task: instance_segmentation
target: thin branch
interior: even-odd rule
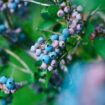
[[[79,46],[81,41],[79,40],[74,48],[71,53],[72,56],[76,51],[77,51],[78,47]]]
[[[43,32],[48,32],[52,34],[62,35],[58,32],[54,32],[50,30],[39,30]]]
[[[47,6],[47,7],[52,5],[50,4],[43,3],[33,0],[24,0],[25,2],[29,2],[39,5],[43,6]]]

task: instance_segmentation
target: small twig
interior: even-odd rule
[[[48,32],[53,34],[62,35],[58,32],[54,32],[50,30],[39,30],[43,32]]]
[[[72,56],[76,51],[77,51],[78,47],[79,46],[81,41],[79,40],[74,48],[71,53]]]
[[[100,5],[88,15],[86,21],[89,21],[90,18],[97,13],[100,8]]]
[[[42,3],[34,0],[24,0],[25,2],[29,2],[34,3],[38,5],[45,6],[51,6],[51,4]]]
[[[105,14],[104,13],[99,11],[98,13],[97,11],[97,15],[105,22]]]
[[[20,67],[15,64],[11,62],[8,63],[15,68],[16,68],[21,71],[28,74],[30,72],[27,72],[24,68]]]

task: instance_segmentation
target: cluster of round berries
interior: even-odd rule
[[[6,37],[10,42],[15,43],[20,43],[26,40],[26,35],[22,32],[21,28],[16,28],[12,30],[8,28],[5,24],[0,24],[0,34]]]
[[[10,94],[16,92],[17,88],[17,84],[15,83],[14,79],[5,77],[6,76],[2,76],[1,78],[0,76],[0,90],[3,90],[5,94]]]
[[[102,35],[103,36],[104,35],[105,37],[105,28],[103,24],[100,24],[96,26],[94,31],[90,36],[91,41],[92,40],[96,38],[97,36]]]
[[[66,50],[66,44],[69,37],[70,39],[70,34],[68,29],[67,28],[63,29],[62,34],[63,35],[55,35],[57,34],[51,35],[50,40],[51,44],[50,44],[42,37],[39,38],[35,44],[31,47],[31,51],[36,54],[35,55],[36,60],[42,61],[42,65],[40,67],[41,69],[45,69],[50,70],[48,71],[54,70],[59,66],[60,68],[64,70],[64,69],[66,66],[65,60],[63,59],[64,57],[62,58],[63,55]],[[67,61],[71,61],[71,57],[72,58],[70,54],[66,54],[66,59]],[[60,61],[58,60],[61,59]]]
[[[9,58],[9,56],[1,47],[0,50],[0,65],[4,65],[8,62]]]
[[[6,9],[9,9],[10,12],[13,13],[18,10],[19,10],[23,11],[24,10],[22,9],[27,7],[27,2],[26,2],[19,0],[11,0],[3,1],[5,0],[0,0],[0,11],[2,11]]]
[[[60,9],[57,14],[59,18],[60,17],[64,17],[67,18],[69,32],[71,35],[76,34],[82,33],[81,32],[83,28],[83,20],[82,13],[83,9],[81,5],[76,7],[75,5],[75,7],[73,6],[70,7],[69,5],[68,7],[65,2],[61,3],[60,8]]]

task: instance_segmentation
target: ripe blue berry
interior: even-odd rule
[[[6,28],[4,24],[0,24],[0,33],[1,33],[6,30]]]
[[[44,55],[43,53],[39,56],[39,60],[42,60]]]
[[[9,78],[6,83],[6,87],[10,90],[13,90],[15,87],[15,81],[11,78]]]
[[[8,3],[8,7],[12,13],[13,12],[15,11],[17,6],[15,2],[10,2]]]
[[[42,61],[47,64],[50,64],[51,60],[51,59],[48,55],[44,55],[43,57],[42,55]]]
[[[7,105],[9,103],[5,100],[7,99],[1,99],[1,105]]]
[[[55,34],[56,35],[52,35],[50,38],[52,41],[60,39],[59,38],[59,36]]]
[[[67,37],[65,37],[62,35],[63,36],[59,36],[59,41],[63,41],[66,42],[67,41]]]
[[[26,37],[24,33],[20,33],[18,37],[18,41],[21,42],[25,41]]]
[[[45,46],[45,50],[48,52],[52,52],[54,48],[52,48],[54,47],[48,44]]]
[[[70,35],[69,29],[67,28],[65,28],[65,30],[64,28],[62,32],[63,36],[64,36],[68,38]]]
[[[52,58],[50,59],[55,59],[57,57],[57,53],[56,52],[52,52],[48,55]]]
[[[7,78],[5,76],[1,76],[3,77],[0,77],[0,84],[5,84],[7,82]]]

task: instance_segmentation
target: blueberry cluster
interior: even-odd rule
[[[93,40],[98,36],[100,35],[105,36],[105,28],[103,24],[100,24],[96,26],[93,33],[90,35],[90,39]]]
[[[59,18],[60,17],[65,17],[67,21],[68,25],[69,33],[72,35],[76,34],[80,34],[82,32],[83,26],[83,20],[82,13],[83,9],[81,5],[79,6],[70,6],[72,7],[68,6],[67,5],[64,1],[62,4],[61,2],[60,9],[57,14]]]
[[[22,11],[25,9],[23,8],[27,8],[27,2],[26,2],[19,0],[11,0],[3,1],[5,0],[0,0],[0,11],[2,11],[6,9],[7,9],[12,13],[13,13],[19,10]]]
[[[72,59],[72,57],[67,50],[67,45],[68,39],[69,39],[71,35],[78,34],[80,34],[82,32],[83,28],[83,23],[82,12],[83,10],[81,6],[73,7],[67,6],[67,5],[65,2],[61,3],[60,8],[60,9],[57,14],[60,17],[67,17],[67,19],[68,27],[63,29],[62,33],[60,34],[62,35],[56,35],[58,34],[51,35],[50,39],[51,41],[50,45],[48,41],[47,41],[42,37],[39,38],[35,44],[31,47],[31,51],[36,54],[35,55],[36,60],[42,61],[42,65],[40,67],[41,69],[45,69],[50,70],[48,71],[54,70],[58,67],[60,67],[60,69],[67,71],[67,64],[69,64]],[[65,56],[65,52],[67,53]]]
[[[42,65],[39,67],[42,69],[46,69],[50,71],[54,70],[59,66],[62,70],[63,68],[63,71],[66,66],[65,60],[62,57],[66,50],[66,45],[67,41],[70,37],[70,34],[68,29],[67,28],[63,29],[62,34],[63,35],[59,35],[55,34],[51,35],[50,39],[50,43],[47,42],[49,41],[47,41],[42,37],[38,38],[37,42],[31,47],[31,50],[35,55],[36,60],[42,61]],[[72,58],[70,54],[66,54],[66,59],[67,61],[71,61]]]
[[[1,78],[0,76],[0,90],[4,91],[5,94],[10,94],[15,92],[17,88],[16,84],[14,80],[15,79],[4,77],[6,76],[2,76]]]

